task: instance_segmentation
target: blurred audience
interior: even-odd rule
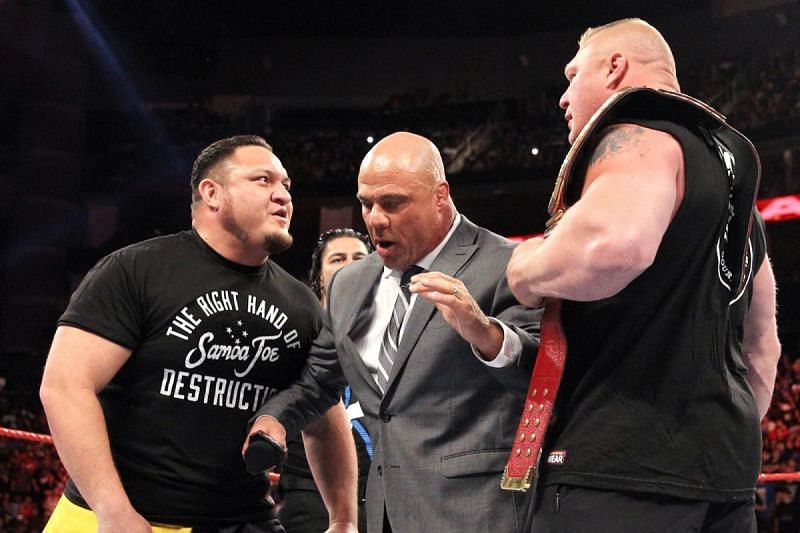
[[[66,474],[52,445],[4,437],[0,436],[0,531],[11,533],[36,532],[41,530],[60,496],[66,481]],[[7,429],[15,429],[39,433],[49,433],[42,409],[33,393],[9,391],[6,385],[6,378],[0,377],[0,426]]]
[[[192,155],[209,141],[238,131],[266,135],[302,185],[325,195],[353,186],[358,164],[373,142],[390,131],[409,130],[430,137],[441,149],[450,175],[462,180],[514,176],[525,179],[553,179],[568,148],[562,111],[556,106],[562,87],[551,87],[523,99],[491,102],[474,101],[465,96],[433,95],[425,91],[391,96],[380,108],[326,109],[271,109],[257,96],[231,100],[217,98],[199,102],[154,105],[149,112],[155,126],[147,129],[148,137],[140,138],[120,132],[121,117],[102,116],[88,130],[95,138],[97,174],[103,178],[87,186],[100,188],[123,187],[132,178],[163,183],[163,176],[180,178],[191,163]],[[687,72],[684,92],[708,101],[726,115],[731,122],[759,145],[800,134],[800,50],[792,49],[781,52],[771,51],[768,57],[746,63],[738,60],[694,67]],[[761,150],[764,163],[761,197],[800,192],[800,149],[779,149]],[[154,151],[163,155],[154,169],[152,164]]]

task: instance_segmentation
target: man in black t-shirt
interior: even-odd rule
[[[321,309],[313,293],[268,258],[292,244],[289,228],[293,209],[287,172],[264,139],[254,136],[239,136],[215,142],[201,152],[192,169],[192,230],[146,241],[121,249],[102,259],[84,278],[59,322],[43,376],[41,395],[56,446],[71,479],[45,531],[149,532],[189,527],[194,532],[283,532],[269,497],[266,475],[247,473],[241,454],[248,420],[265,400],[295,380],[321,324]],[[324,475],[317,481],[330,507],[330,531],[356,531],[356,460],[346,412],[340,403],[323,415],[313,437],[321,442],[308,457]]]
[[[639,19],[626,19],[584,32],[577,53],[564,69],[569,85],[559,101],[568,122],[570,149],[551,203],[552,221],[546,239],[533,239],[516,248],[506,271],[513,293],[526,305],[539,305],[546,297],[552,310],[560,308],[567,349],[566,361],[542,458],[532,529],[538,533],[561,531],[628,532],[716,531],[755,532],[754,491],[760,460],[760,419],[768,409],[780,352],[775,320],[775,282],[767,257],[755,258],[747,240],[754,235],[763,246],[763,234],[750,232],[759,168],[754,147],[713,109],[681,93],[670,46],[656,29]]]

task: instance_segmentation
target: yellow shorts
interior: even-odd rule
[[[62,495],[42,533],[96,533],[98,526],[96,515],[91,511],[75,504],[71,502],[63,495]],[[161,524],[152,526],[153,533],[191,533],[191,528]]]

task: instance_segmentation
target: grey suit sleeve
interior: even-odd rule
[[[542,309],[531,309],[524,306],[514,299],[504,275],[497,287],[491,309],[487,314],[502,322],[518,335],[522,344],[522,351],[515,365],[498,368],[486,367],[489,372],[502,384],[508,388],[523,395],[527,393],[531,374],[539,345],[540,331],[540,322],[543,311]]]
[[[299,378],[288,387],[266,401],[252,419],[251,423],[260,416],[269,415],[279,420],[285,426],[288,439],[299,433],[306,425],[324,414],[331,407],[339,401],[346,384],[337,357],[333,335],[329,326],[330,322],[326,314],[323,325],[317,337],[310,347],[308,356]]]

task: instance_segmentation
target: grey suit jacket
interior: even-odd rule
[[[382,532],[385,509],[395,533],[448,532],[521,532],[526,494],[500,490],[500,477],[510,450],[537,348],[540,312],[525,308],[515,300],[505,281],[505,268],[514,246],[510,241],[477,226],[462,216],[462,221],[430,269],[460,278],[487,316],[496,317],[519,334],[524,349],[518,365],[494,370],[477,359],[468,343],[459,336],[430,303],[419,297],[410,311],[385,395],[380,392],[353,343],[384,266],[376,253],[339,271],[330,284],[327,322],[313,346],[300,380],[268,401],[257,415],[269,414],[278,418],[292,435],[338,400],[346,379],[360,401],[375,448],[367,489],[367,517],[369,533]]]

